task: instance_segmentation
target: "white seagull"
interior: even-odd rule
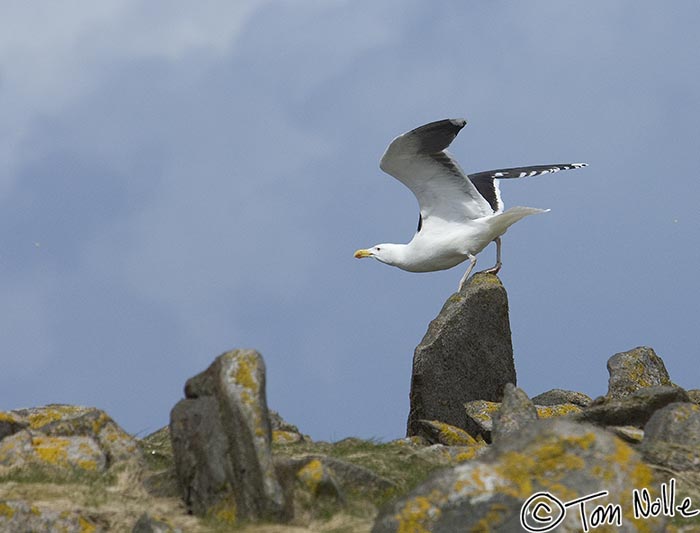
[[[466,124],[465,119],[445,119],[421,126],[395,138],[388,147],[380,162],[380,168],[397,179],[409,188],[418,200],[420,212],[418,227],[413,239],[407,244],[379,244],[367,249],[356,250],[355,258],[372,257],[384,263],[411,272],[428,272],[452,268],[468,259],[470,264],[459,284],[460,291],[477,261],[476,256],[492,241],[496,243],[496,264],[483,272],[497,273],[501,267],[501,237],[511,225],[529,215],[541,213],[549,210],[527,207],[513,207],[504,212],[498,184],[499,178],[520,178],[584,167],[586,163],[542,165],[492,170],[466,175],[446,149]]]

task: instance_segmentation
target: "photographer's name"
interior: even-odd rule
[[[594,503],[594,501],[606,496],[610,493],[606,490],[586,495],[569,501],[562,501],[549,492],[538,492],[529,497],[521,508],[520,523],[527,532],[546,532],[551,531],[563,522],[569,509],[577,510],[581,527],[584,533],[604,525],[622,526],[622,505],[610,503],[606,504]],[[652,498],[648,488],[632,489],[632,511],[635,519],[642,520],[661,516],[670,517],[680,516],[685,519],[700,516],[700,509],[694,508],[690,497],[686,497],[677,502],[675,478],[671,478],[668,483],[661,483],[660,496]]]

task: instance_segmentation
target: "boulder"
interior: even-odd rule
[[[673,386],[656,386],[641,388],[630,394],[617,398],[608,396],[598,398],[578,414],[573,415],[576,420],[590,422],[605,426],[634,426],[641,429],[656,411],[671,403],[689,401],[688,395],[683,389]]]
[[[492,438],[493,420],[501,408],[501,403],[497,402],[477,401],[473,401],[465,404],[465,412],[467,416],[468,426],[476,429],[471,429],[470,433],[482,438],[487,442],[491,442]],[[582,408],[577,405],[569,403],[554,405],[534,405],[537,414],[537,418],[544,419],[573,415],[582,411]]]
[[[83,533],[87,532],[96,533],[106,533],[108,529],[106,525],[96,520],[87,514],[78,511],[60,510],[49,509],[23,500],[0,500],[0,532],[46,532]]]
[[[506,436],[478,459],[438,472],[407,495],[383,508],[376,519],[372,533],[408,531],[429,531],[435,533],[466,531],[521,532],[521,513],[532,530],[544,531],[544,520],[550,519],[550,525],[561,518],[557,532],[580,532],[582,528],[577,504],[567,509],[563,504],[604,491],[608,493],[589,502],[586,508],[590,513],[596,505],[619,505],[619,526],[615,525],[614,531],[631,532],[644,531],[663,532],[667,519],[662,516],[638,520],[634,518],[631,494],[633,489],[647,488],[652,499],[659,496],[661,481],[635,450],[611,434],[597,427],[561,419],[535,421],[517,433]],[[550,504],[549,516],[542,505],[536,511],[540,521],[536,523],[532,512],[538,504]],[[547,493],[533,500],[536,493]]]
[[[460,291],[449,298],[438,315],[431,323],[426,334],[414,352],[407,433],[409,437],[420,431],[418,420],[437,420],[466,430],[471,433],[463,407],[464,403],[473,400],[500,401],[505,383],[516,383],[506,291],[496,275],[485,273],[477,273],[471,278]]]
[[[49,437],[38,432],[22,431],[4,439],[0,443],[0,465],[12,468],[20,468],[30,465],[38,465],[46,467],[63,469],[70,471],[74,469],[95,472],[101,472],[106,470],[107,458],[93,438],[83,436],[63,437]]]
[[[687,470],[700,472],[700,406],[693,403],[673,403],[655,412],[644,427],[644,436],[641,446],[641,450],[648,461],[655,463],[676,471],[683,471]]]
[[[547,406],[565,404],[573,404],[582,407],[586,407],[593,399],[585,394],[578,392],[561,389],[553,389],[536,396],[532,398],[532,402],[536,405]]]
[[[495,442],[510,434],[516,434],[529,425],[534,421],[538,419],[537,410],[524,391],[509,383],[504,389],[504,396],[500,408],[495,414],[493,419],[492,438]]]
[[[477,440],[464,430],[439,421],[419,420],[416,424],[418,436],[423,438],[427,444],[440,444],[448,446],[469,446],[477,444]]]
[[[182,530],[178,528],[174,528],[165,518],[155,518],[147,513],[143,513],[139,518],[132,529],[131,533],[182,533]]]
[[[270,410],[269,413],[272,435],[272,442],[276,444],[290,444],[303,441],[307,442],[311,440],[308,436],[304,435],[299,431],[298,427],[285,421],[277,411]]]
[[[607,361],[607,367],[609,374],[609,380],[607,396],[611,398],[622,398],[633,393],[642,388],[660,386],[675,386],[671,381],[662,359],[656,354],[652,348],[642,346],[626,352],[621,352],[614,355]]]
[[[115,464],[127,461],[140,461],[143,457],[136,440],[117,425],[105,412],[95,408],[60,404],[51,404],[46,406],[21,409],[0,413],[0,429],[6,434],[0,441],[0,464],[10,467],[20,467],[27,463],[66,469],[78,468],[84,470],[101,472]]]
[[[213,515],[221,522],[234,524],[241,520],[281,520],[288,517],[283,492],[275,473],[271,452],[271,430],[265,394],[265,368],[261,354],[252,350],[234,350],[221,355],[203,372],[187,381],[185,388],[185,397],[171,410],[170,433],[176,470],[184,501],[190,511],[198,515]]]

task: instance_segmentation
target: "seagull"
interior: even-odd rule
[[[491,241],[496,243],[496,265],[482,272],[497,274],[501,267],[501,237],[511,225],[530,215],[542,213],[550,210],[528,207],[514,207],[504,211],[499,188],[499,179],[530,177],[565,170],[586,167],[587,163],[575,163],[529,166],[492,170],[466,175],[447,149],[467,122],[463,118],[441,120],[429,123],[396,137],[389,145],[380,162],[380,168],[408,187],[418,200],[420,213],[417,230],[409,244],[378,244],[368,249],[357,250],[354,255],[357,259],[370,257],[409,272],[429,272],[449,269],[467,260],[471,263],[460,281],[458,292],[462,289],[477,261],[476,257]]]

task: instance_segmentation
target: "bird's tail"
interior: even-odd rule
[[[492,228],[497,232],[497,236],[502,235],[509,227],[523,218],[530,215],[544,213],[549,211],[549,209],[544,209],[516,206],[518,207],[513,207],[500,214],[494,216],[489,222]]]

